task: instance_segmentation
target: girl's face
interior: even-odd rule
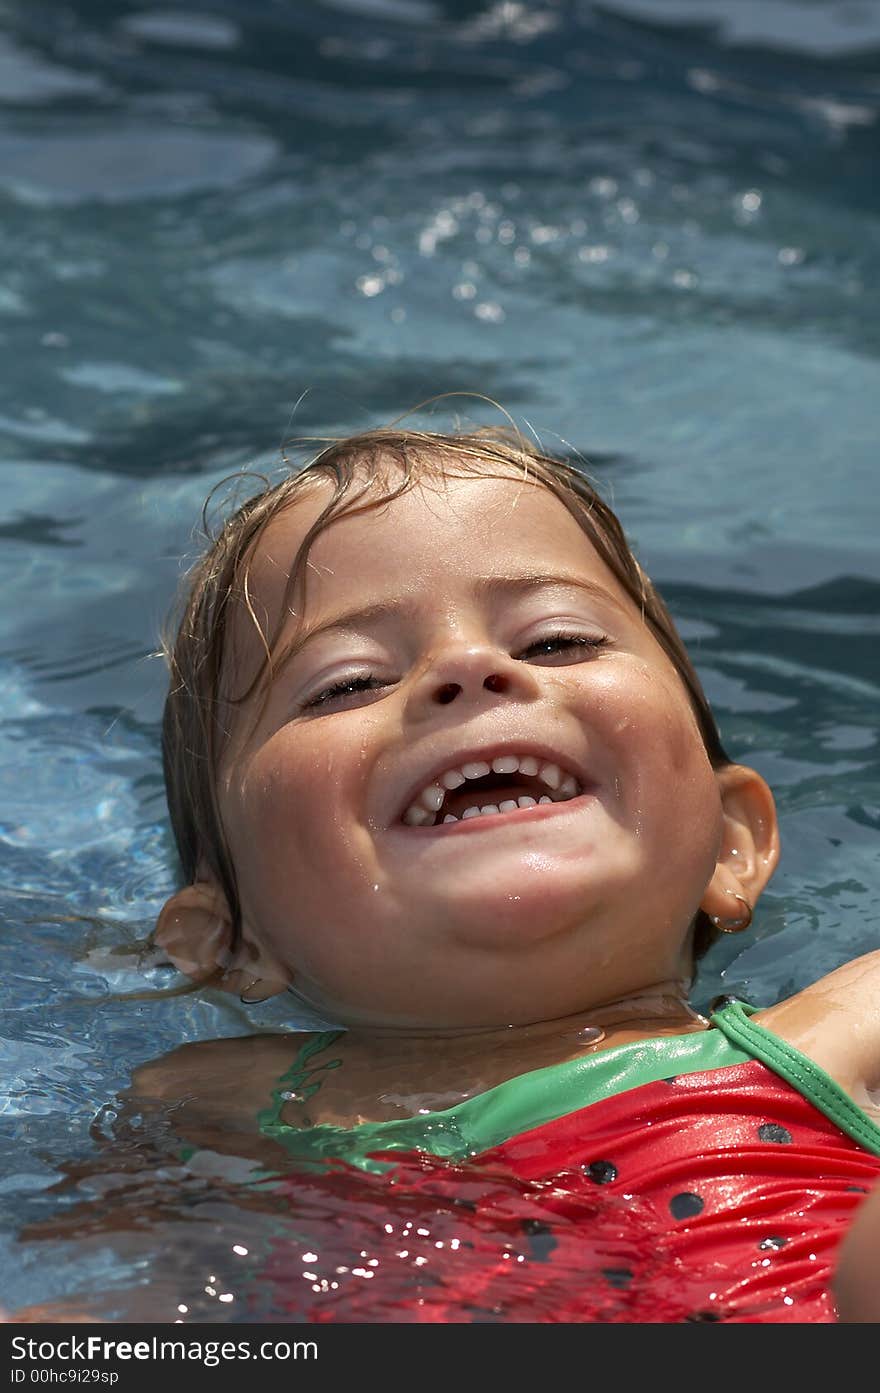
[[[338,1023],[443,1026],[519,1024],[573,1013],[689,973],[688,928],[715,868],[723,828],[719,788],[680,677],[629,598],[565,508],[546,488],[520,480],[454,476],[437,487],[416,486],[388,506],[334,523],[311,546],[305,616],[291,615],[279,646],[299,631],[312,636],[279,671],[257,725],[258,692],[236,719],[220,773],[221,808],[239,880],[246,937],[272,955],[305,998]],[[445,771],[513,752],[557,764],[584,791],[570,801],[425,828],[406,825],[402,814]],[[259,546],[251,578],[257,610],[277,618],[298,544],[327,499],[302,500],[272,522]],[[237,630],[238,671],[249,677],[260,656],[255,637],[243,619]],[[523,773],[508,798],[551,794]],[[475,791],[469,804],[500,803],[506,795]]]

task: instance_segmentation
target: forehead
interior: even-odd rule
[[[502,574],[512,561],[554,561],[602,575],[603,581],[619,595],[623,589],[601,560],[581,525],[548,487],[517,475],[502,477],[451,475],[418,482],[398,498],[331,522],[310,544],[306,569],[309,612],[372,585],[411,591],[421,580],[431,585],[439,574],[464,581],[478,572]],[[329,486],[290,505],[265,528],[251,560],[252,586],[269,613],[277,615],[283,602],[298,548],[330,497]]]

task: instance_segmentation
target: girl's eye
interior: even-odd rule
[[[372,673],[362,676],[346,678],[320,691],[305,704],[307,709],[321,706],[340,696],[351,695],[361,691],[379,688],[386,684],[376,680]],[[535,641],[524,650],[524,655],[531,655],[536,649],[549,648],[559,650],[568,647],[582,647],[597,651],[608,643],[608,635],[603,635],[593,638],[559,631]]]
[[[382,686],[381,682],[374,681],[372,673],[367,675],[343,679],[329,687],[320,691],[305,704],[307,708],[319,706],[324,704],[336,697]]]
[[[608,636],[589,637],[565,632],[558,632],[537,640],[525,649],[524,653],[528,655],[541,648],[553,647],[557,650],[567,647],[585,647],[595,651],[600,649],[608,643]]]

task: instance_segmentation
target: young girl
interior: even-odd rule
[[[241,506],[193,572],[176,642],[163,731],[169,808],[186,880],[160,914],[155,938],[186,974],[255,1002],[289,991],[292,1020],[316,1019],[328,1029],[190,1044],[137,1072],[132,1098],[174,1107],[175,1129],[188,1142],[253,1158],[295,1204],[319,1174],[340,1185],[384,1183],[383,1258],[410,1253],[400,1236],[408,1204],[431,1197],[438,1224],[429,1282],[401,1287],[393,1320],[631,1320],[834,1321],[834,1251],[880,1168],[880,952],[848,964],[789,1000],[759,1011],[729,999],[707,1020],[687,1000],[696,962],[718,933],[744,932],[780,854],[774,799],[761,775],[727,757],[696,674],[666,608],[630,550],[617,519],[580,472],[497,430],[461,436],[382,430],[332,444],[309,466]],[[526,1302],[503,1276],[516,1262],[531,1264]],[[515,1236],[488,1255],[482,1223]],[[343,1318],[380,1319],[365,1293]],[[328,1282],[318,1311],[307,1318],[333,1319],[333,1294]]]

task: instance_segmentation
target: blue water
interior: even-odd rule
[[[5,368],[0,379],[0,876],[3,1087],[1,1301],[6,1306],[136,1288],[167,1319],[242,1227],[233,1204],[186,1226],[166,1217],[129,1255],[99,1236],[72,1246],[17,1237],[65,1208],[61,1166],[93,1155],[92,1121],[136,1066],[183,1041],[280,1025],[283,1007],[244,1008],[219,997],[102,1005],[104,995],[172,984],[174,974],[137,952],[175,878],[157,746],[165,674],[156,653],[160,623],[197,542],[193,532],[207,490],[233,471],[278,469],[287,435],[341,433],[383,423],[441,392],[492,397],[546,448],[582,454],[679,620],[733,756],[758,767],[776,791],[784,857],[748,936],[722,940],[702,968],[697,1003],[725,990],[765,1005],[878,943],[878,506],[880,6],[872,0],[608,0],[592,3],[471,3],[467,0],[223,0],[152,9],[118,0],[9,0],[0,23],[0,334]],[[436,430],[500,420],[489,402],[463,396],[409,419]],[[235,1320],[235,1311],[200,1295],[202,1319]],[[269,1220],[249,1217],[252,1244],[269,1233]]]

